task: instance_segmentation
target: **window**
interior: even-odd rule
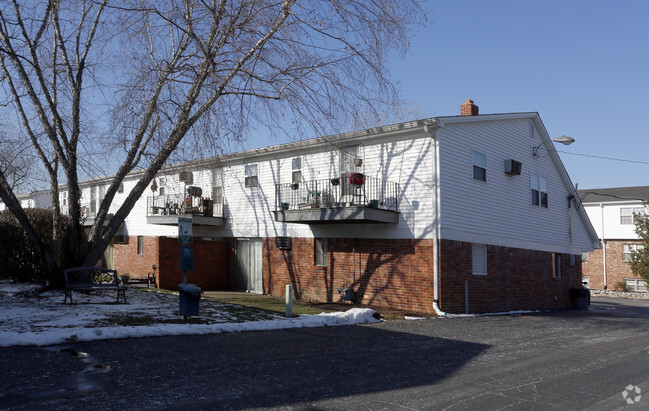
[[[472,267],[473,275],[487,275],[487,252],[486,245],[480,244],[472,244]]]
[[[292,159],[292,183],[300,183],[302,178],[301,169],[301,159],[302,158],[298,157]]]
[[[531,191],[531,201],[532,205],[541,207],[548,208],[547,180],[545,177],[538,175],[534,173],[530,173],[531,179],[530,183]]]
[[[124,191],[124,184],[122,183],[121,182],[118,188],[118,192],[117,190],[118,193],[123,193]]]
[[[327,239],[322,238],[315,238],[314,244],[315,248],[315,266],[327,266]]]
[[[582,276],[582,285],[589,288],[590,287],[589,276]]]
[[[629,291],[647,291],[647,283],[645,280],[639,279],[633,279],[625,278],[626,290]]]
[[[588,261],[589,259],[589,252],[582,252],[582,261]]]
[[[553,278],[561,278],[561,254],[557,253],[553,253],[552,256],[552,274]]]
[[[165,187],[160,187],[159,190],[159,194],[160,196],[164,196],[165,194]]]
[[[633,208],[620,208],[620,224],[635,224],[637,219],[635,215],[644,213],[644,208],[640,207],[635,207]]]
[[[473,179],[486,182],[486,155],[477,151],[473,151],[472,157],[473,169]]]
[[[138,236],[137,239],[137,255],[143,255],[143,250],[144,246],[143,241],[143,236]]]
[[[622,260],[628,262],[632,261],[632,255],[634,251],[638,251],[643,249],[644,248],[642,244],[623,244],[623,249]]]
[[[245,187],[258,187],[259,183],[258,182],[258,168],[257,164],[251,164],[245,166]]]
[[[61,197],[62,201],[61,202],[63,206],[67,206],[68,205],[67,203],[68,197],[68,193],[69,192],[65,191],[61,193]]]

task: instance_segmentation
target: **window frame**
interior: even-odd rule
[[[259,186],[259,168],[257,163],[253,164],[245,164],[244,169],[244,184],[246,188],[253,188]]]
[[[325,238],[314,238],[314,265],[318,267],[327,267],[328,265],[327,250],[328,252],[327,239]]]
[[[136,251],[137,255],[143,255],[144,253],[144,241],[143,236],[139,235],[137,237],[137,249]]]
[[[620,207],[620,225],[634,225],[636,222],[636,214],[644,214],[644,207]],[[630,214],[623,213],[623,209],[625,211],[630,211]],[[631,219],[629,220],[626,219]]]
[[[487,158],[486,154],[476,150],[472,150],[471,160],[472,164],[472,179],[478,181],[487,182]],[[480,157],[478,162],[476,162],[476,154]]]
[[[484,244],[472,243],[472,275],[479,276],[488,276],[488,257],[487,246]]]
[[[632,256],[634,251],[637,251],[645,248],[643,244],[627,243],[622,245],[622,261],[625,262],[631,262],[632,260]]]
[[[556,279],[560,279],[562,277],[561,262],[561,254],[559,253],[552,253],[552,277]]]
[[[547,178],[539,174],[534,173],[530,171],[530,204],[535,207],[544,208],[549,208],[549,198],[547,184]]]
[[[649,290],[648,285],[646,280],[639,278],[624,278],[624,280],[626,287],[627,291],[638,292],[645,292]],[[631,288],[630,285],[631,283],[635,283],[634,284]],[[644,289],[645,290],[641,290],[642,286]],[[645,284],[641,285],[641,283]]]

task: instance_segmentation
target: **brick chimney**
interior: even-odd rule
[[[461,104],[461,115],[464,116],[469,116],[478,115],[479,113],[479,106],[475,105],[473,101],[469,99],[468,98],[462,106]]]

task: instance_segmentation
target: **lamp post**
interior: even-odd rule
[[[572,144],[575,140],[575,139],[569,136],[564,135],[562,136],[549,139],[554,142],[559,143],[566,145],[568,145]],[[545,143],[541,142],[538,146],[534,147],[532,153],[533,157],[538,157],[540,147]]]

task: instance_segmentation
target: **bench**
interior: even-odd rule
[[[70,297],[70,303],[72,303],[72,291],[113,290],[117,290],[117,302],[122,298],[124,303],[126,303],[125,293],[127,288],[119,279],[116,270],[97,267],[78,267],[64,270],[65,290],[65,304]]]

